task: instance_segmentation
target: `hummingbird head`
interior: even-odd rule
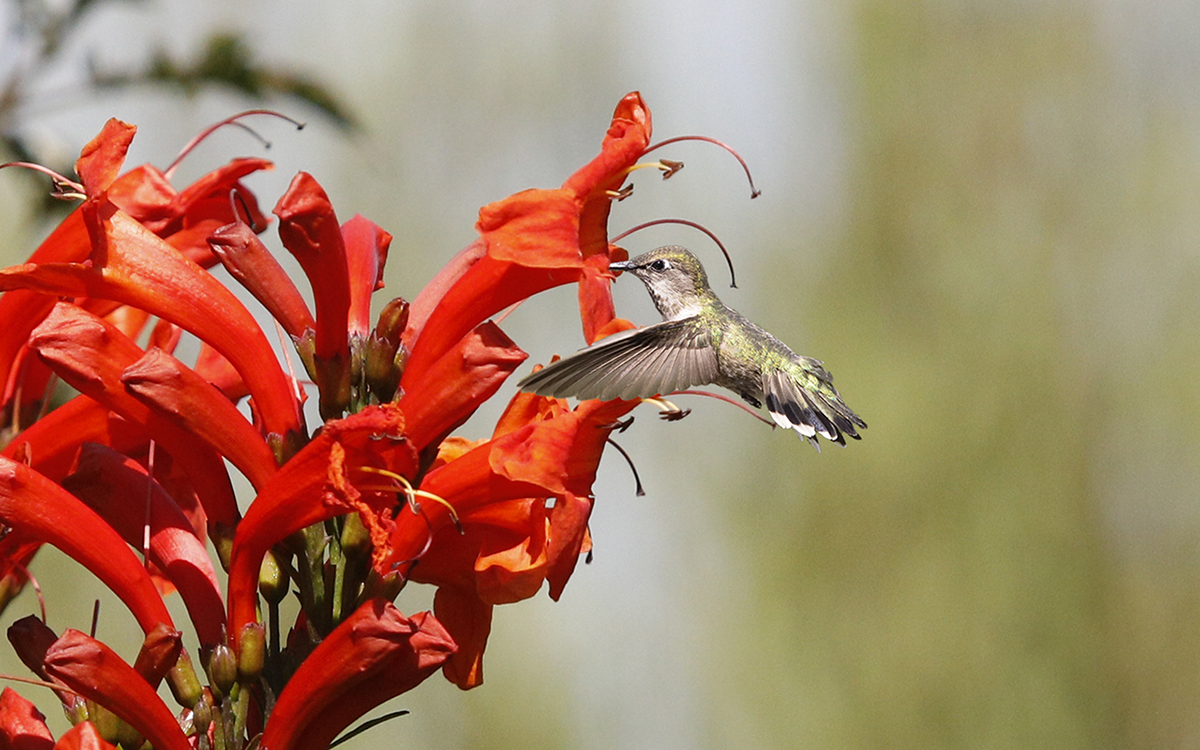
[[[683,246],[663,246],[627,261],[610,264],[610,270],[631,272],[645,284],[657,308],[665,320],[677,320],[695,315],[714,296],[710,288],[705,270],[699,260]]]

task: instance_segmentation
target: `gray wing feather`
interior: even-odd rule
[[[713,382],[718,375],[717,360],[708,331],[694,317],[681,320],[665,322],[613,335],[524,378],[518,385],[522,390],[551,397],[607,400],[619,398],[626,400],[650,397]]]

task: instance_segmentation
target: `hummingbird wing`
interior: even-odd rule
[[[615,334],[543,368],[520,381],[518,387],[525,391],[558,398],[598,399],[605,400],[646,398],[712,382],[718,375],[717,360],[710,333],[696,317],[660,323]]]
[[[794,430],[820,450],[815,436],[819,434],[829,440],[844,446],[846,434],[855,439],[860,439],[856,427],[866,427],[866,423],[845,404],[831,382],[832,378],[817,360],[801,357],[795,368],[766,370],[763,374],[763,386],[766,406],[774,421],[781,427]]]

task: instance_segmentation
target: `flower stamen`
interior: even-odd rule
[[[750,186],[752,199],[758,197],[761,193],[755,185],[747,163],[733,148],[722,142],[707,136],[685,135],[667,139],[656,144],[653,144],[643,151],[644,155],[664,146],[674,143],[691,140],[707,142],[718,146],[734,156],[742,167]]]
[[[404,476],[386,469],[367,466],[362,466],[358,468],[364,472],[382,475],[398,483],[406,497],[409,505],[415,514],[419,512],[419,504],[415,498],[424,498],[438,503],[445,507],[460,534],[464,532],[458,513],[450,503],[436,494],[415,488],[411,484]],[[383,488],[370,488],[385,491],[398,491],[395,486]]]
[[[643,398],[642,401],[656,406],[661,409],[659,417],[666,421],[677,421],[684,418],[690,414],[691,409],[682,409],[670,401],[662,398]]]
[[[252,135],[266,148],[270,148],[271,143],[250,127],[240,122],[240,118],[252,115],[270,115],[284,120],[294,125],[298,131],[305,127],[305,123],[275,111],[263,109],[253,109],[236,114],[215,123],[204,129],[187,143],[163,173],[166,179],[170,180],[174,172],[185,157],[201,142],[217,130],[227,125],[232,125],[241,128]]]
[[[635,232],[652,226],[669,223],[685,225],[696,229],[706,234],[717,245],[724,255],[731,274],[731,288],[737,288],[735,275],[731,257],[720,239],[711,231],[699,224],[685,219],[663,218],[641,223],[611,238],[610,242],[615,243]]]
[[[628,175],[638,170],[650,168],[660,170],[663,174],[663,179],[667,179],[684,167],[683,162],[662,159],[658,161],[638,163],[624,169],[620,174],[624,175]]]
[[[622,186],[619,190],[606,190],[605,194],[618,202],[622,201],[633,195],[634,188],[632,184]]]
[[[21,167],[45,174],[51,178],[55,187],[54,192],[50,193],[51,197],[62,200],[82,200],[86,199],[85,189],[81,184],[67,178],[47,167],[34,163],[17,161],[0,164],[0,169],[8,167]]]
[[[718,393],[696,390],[681,390],[676,392],[672,395],[691,395],[702,396],[717,399],[733,405],[745,411],[759,420],[774,427],[775,423],[771,420],[765,418],[758,412],[746,404],[733,398]]]
[[[618,444],[610,438],[606,438],[606,442],[617,450],[623,457],[626,461],[635,479],[635,496],[640,497],[646,496],[635,466],[629,454]]]

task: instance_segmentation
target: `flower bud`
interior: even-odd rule
[[[340,540],[342,552],[347,558],[354,559],[370,554],[371,546],[370,532],[356,511],[345,515]]]
[[[237,657],[233,650],[224,644],[218,644],[212,648],[208,658],[207,671],[211,687],[216,695],[227,696],[237,680],[238,670]]]
[[[290,578],[286,568],[281,566],[274,550],[269,550],[261,563],[258,583],[259,591],[266,601],[272,604],[278,604],[288,595],[290,583]]]
[[[264,666],[266,647],[265,629],[259,623],[252,623],[245,626],[240,634],[237,658],[237,671],[238,681],[244,685],[257,680]]]
[[[182,651],[173,667],[167,672],[166,681],[176,702],[186,708],[195,708],[203,696],[203,688],[195,671],[194,666],[187,651]]]

